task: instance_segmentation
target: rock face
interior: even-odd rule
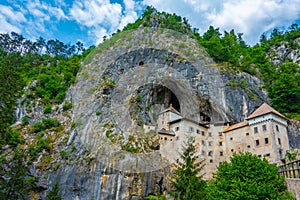
[[[280,63],[284,62],[289,59],[291,61],[300,65],[300,51],[298,47],[296,47],[300,45],[300,38],[296,38],[293,44],[291,44],[287,42],[283,42],[279,45],[278,46],[274,46],[269,50],[268,54],[267,54],[271,61],[276,65],[280,64]]]
[[[247,74],[242,73],[232,74],[220,69],[194,39],[173,31],[154,28],[143,28],[117,34],[93,51],[84,63],[75,83],[69,91],[68,97],[73,103],[72,117],[73,121],[73,127],[67,149],[74,147],[78,150],[72,152],[74,158],[66,165],[61,166],[55,171],[51,171],[44,175],[45,187],[49,186],[48,190],[57,182],[60,186],[60,193],[64,199],[130,199],[135,196],[141,198],[153,193],[162,192],[168,185],[166,178],[170,172],[170,166],[159,154],[155,132],[146,130],[144,124],[156,126],[157,114],[171,104],[186,117],[199,121],[212,123],[222,121],[241,121],[264,102],[268,101],[266,93],[258,88],[262,85],[259,80]],[[45,190],[41,196],[47,195]]]
[[[300,122],[296,120],[291,120],[288,127],[288,131],[290,147],[293,148],[299,148],[300,146],[300,134],[299,136],[300,130]]]

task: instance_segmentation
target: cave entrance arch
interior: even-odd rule
[[[160,104],[164,105],[164,109],[165,108],[169,107],[170,104],[172,104],[173,108],[180,112],[180,103],[178,99],[171,89],[162,85],[158,85],[153,88],[153,92],[152,97],[154,105],[155,104]]]

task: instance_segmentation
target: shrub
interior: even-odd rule
[[[44,114],[50,114],[52,111],[51,104],[47,104],[44,110],[43,111]]]
[[[67,102],[62,106],[64,107],[62,107],[64,111],[66,111],[72,108],[72,102]]]

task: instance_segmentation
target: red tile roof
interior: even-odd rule
[[[236,124],[232,124],[234,125],[229,126],[226,128],[225,129],[223,132],[224,133],[231,131],[236,129],[241,128],[248,125],[248,121],[244,121]]]
[[[267,103],[263,103],[260,107],[253,112],[250,116],[248,116],[247,120],[258,117],[264,115],[271,113],[275,114],[276,115],[285,119],[288,119],[269,105]]]

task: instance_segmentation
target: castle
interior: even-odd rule
[[[271,163],[279,164],[284,160],[286,151],[289,150],[289,144],[287,132],[287,125],[288,119],[269,105],[264,103],[242,122],[235,124],[226,123],[222,122],[205,124],[186,118],[170,105],[170,107],[162,112],[158,116],[157,125],[160,142],[160,152],[165,158],[172,162],[179,158],[179,153],[188,137],[192,137],[196,146],[197,151],[200,158],[205,160],[206,165],[204,179],[212,179],[212,173],[216,171],[219,163],[223,161],[228,161],[234,152],[250,152],[261,158],[265,158]]]

